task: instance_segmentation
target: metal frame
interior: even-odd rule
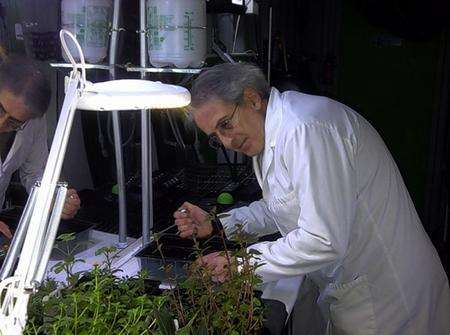
[[[152,171],[151,157],[152,141],[152,133],[151,116],[143,110],[141,113],[141,146],[142,164],[141,168],[142,180],[142,241],[143,247],[151,242],[151,231],[154,225],[153,206]],[[204,69],[193,69],[163,68],[147,67],[147,50],[146,46],[147,42],[146,11],[146,0],[139,0],[139,18],[140,26],[138,31],[140,40],[140,67],[133,67],[129,66],[123,67],[129,72],[141,72],[141,79],[145,79],[147,73],[168,73],[191,74],[199,74]],[[227,53],[223,52],[217,44],[213,41],[212,47],[214,52],[225,62],[235,63],[236,61]]]
[[[143,110],[141,112],[141,156],[142,164],[141,168],[142,182],[142,236],[143,246],[144,246],[150,243],[150,233],[153,228],[153,190],[152,185],[151,144],[151,118],[149,114]],[[140,64],[141,68],[146,68],[147,53],[146,44],[146,0],[139,0],[139,17],[140,27],[139,31],[140,45]],[[146,75],[145,71],[141,71],[141,78],[145,79]]]
[[[115,158],[116,166],[116,173],[118,188],[119,220],[119,234],[117,246],[120,249],[127,247],[127,219],[126,196],[122,146],[122,142],[120,120],[118,111],[113,111],[112,114]],[[114,0],[113,9],[112,27],[111,31],[110,46],[108,60],[109,64],[83,64],[84,69],[96,69],[109,71],[110,80],[116,79],[116,64],[117,46],[118,32],[122,30],[118,27],[119,21],[121,0]],[[73,68],[73,63],[50,63],[51,66],[57,68]]]
[[[127,246],[127,218],[126,195],[122,148],[122,140],[120,123],[119,112],[114,110],[112,114],[114,141],[116,168],[116,172],[118,188],[119,220],[119,236],[117,246],[120,250]],[[119,13],[121,1],[119,0],[114,0],[112,27],[110,43],[109,62],[110,80],[114,80],[116,76],[115,69],[117,50],[117,43],[119,27],[118,28],[119,20]]]
[[[200,73],[203,69],[194,69],[188,68],[184,69],[172,68],[166,68],[144,67],[139,67],[127,66],[123,68],[128,72],[132,72],[151,73],[170,73],[191,74],[196,74]]]
[[[110,65],[94,64],[85,64],[85,69],[96,69],[107,70],[109,71],[111,67]],[[68,68],[72,69],[73,67],[74,66],[70,63],[50,63],[51,68],[52,67],[59,68]],[[77,64],[80,66],[81,66],[81,64]]]

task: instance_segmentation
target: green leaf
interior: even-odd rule
[[[156,317],[158,326],[161,332],[161,335],[174,335],[175,333],[175,328],[174,321],[171,314],[170,313],[167,309],[163,308],[162,308],[157,311],[156,312]]]
[[[179,329],[176,333],[178,335],[190,335],[192,331],[193,328],[193,324],[199,312],[197,311],[187,324],[183,327]]]
[[[75,233],[64,233],[66,234],[62,234],[57,237],[58,240],[66,242],[71,241],[75,239]]]
[[[208,335],[208,330],[204,322],[202,322],[199,326],[193,333],[193,335]]]
[[[64,270],[64,264],[63,262],[59,262],[57,263],[52,267],[52,271],[53,271],[57,274]]]
[[[109,254],[115,253],[117,250],[117,248],[113,246],[107,246],[100,248],[96,250],[95,255],[98,256],[104,254],[104,255]]]

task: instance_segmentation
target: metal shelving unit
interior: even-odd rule
[[[122,149],[122,142],[119,116],[118,111],[113,111],[112,114],[114,142],[118,191],[119,215],[119,236],[117,246],[121,249],[127,247],[127,228],[125,182]],[[121,0],[114,0],[113,8],[112,25],[108,60],[108,64],[86,64],[84,69],[92,69],[109,71],[109,76],[110,80],[116,79],[115,66],[116,61],[118,33],[120,30],[118,26]],[[50,63],[50,66],[57,68],[72,68],[73,66],[68,63]]]
[[[137,72],[141,74],[141,79],[147,79],[148,73],[171,73],[185,75],[199,74],[204,68],[165,68],[149,67],[147,64],[147,33],[145,0],[139,0],[139,30],[136,32],[139,34],[140,60],[140,66],[116,64],[117,45],[118,33],[122,29],[118,27],[119,18],[120,0],[114,0],[114,4],[111,33],[108,64],[86,64],[86,69],[104,70],[109,72],[111,80],[116,79],[116,69],[121,68],[128,72]],[[151,152],[152,129],[150,116],[148,112],[142,110],[141,115],[141,137],[142,141],[141,146],[142,164],[141,168],[142,178],[142,241],[144,246],[150,242],[150,234],[153,227],[153,210]],[[125,248],[127,244],[126,200],[121,139],[120,121],[117,112],[112,112],[113,123],[114,143],[116,159],[117,173],[119,213],[119,239],[118,244],[119,248]],[[212,46],[213,51],[222,61],[226,62],[235,63],[234,57],[254,57],[255,53],[237,53],[229,54],[223,51],[214,43]],[[72,68],[72,64],[60,62],[49,63],[53,68]]]
[[[112,66],[107,64],[85,64],[85,69],[92,69],[105,70],[109,71],[110,70]],[[54,68],[68,68],[72,69],[73,67],[74,66],[70,63],[50,63],[50,66]]]
[[[145,67],[123,66],[119,66],[123,68],[128,72],[132,72],[149,73],[168,73],[189,74],[196,74],[200,73],[203,68],[196,69],[188,68],[165,68]]]

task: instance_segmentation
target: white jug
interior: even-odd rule
[[[192,67],[197,68],[202,66],[206,55],[206,4],[205,0],[147,0],[146,8],[147,12],[148,50],[150,63],[155,67],[174,66],[178,68],[183,68]]]

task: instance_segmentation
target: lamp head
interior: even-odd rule
[[[82,95],[78,98],[77,105],[78,109],[97,111],[109,110],[110,111],[155,109],[178,108],[186,106],[190,103],[190,94],[188,90],[183,87],[144,80],[128,79],[107,81],[94,84],[86,81],[86,76],[85,63],[82,49],[75,37],[72,33],[66,30],[61,30],[60,35],[62,46],[73,67],[69,80],[75,77],[79,69],[81,70],[81,75],[79,87]],[[77,64],[72,56],[65,40],[67,36],[75,45],[80,57],[80,64]]]
[[[115,80],[97,83],[93,84],[87,83],[77,104],[77,108],[84,110],[100,111],[101,110],[136,110],[155,109],[178,108],[186,106],[190,103],[190,94],[188,90],[183,87],[144,80],[124,79],[122,80]]]

